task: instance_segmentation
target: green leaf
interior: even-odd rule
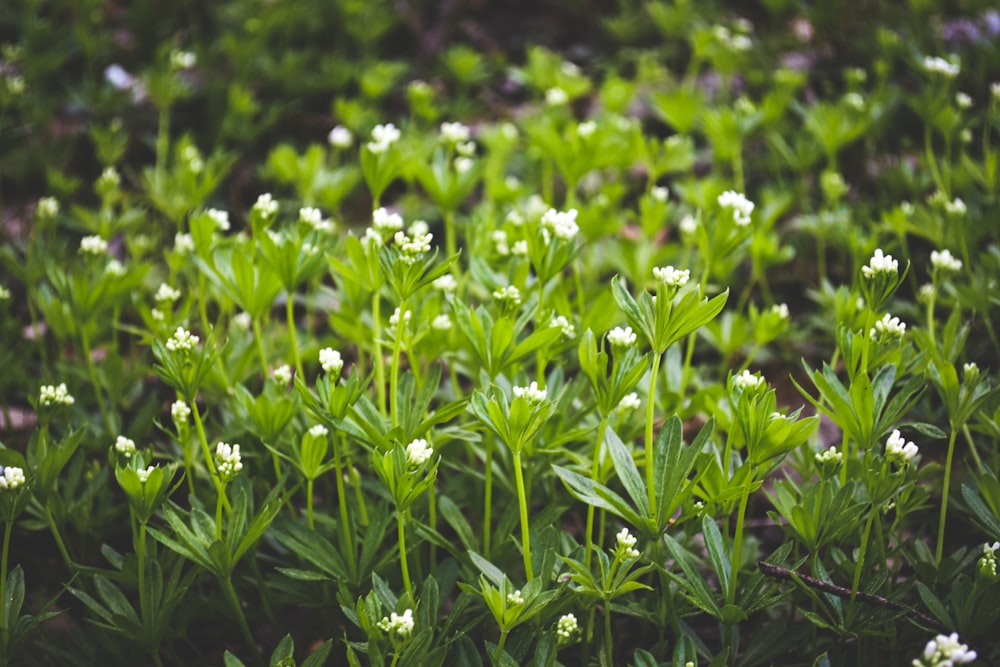
[[[635,506],[643,516],[649,516],[651,511],[648,507],[648,503],[646,487],[636,465],[633,457],[615,431],[610,427],[606,429],[605,441],[614,464],[615,470],[625,489]]]
[[[720,584],[724,595],[728,600],[731,577],[731,564],[720,531],[713,518],[707,515],[702,518],[702,529],[707,551],[715,572],[720,580]]]

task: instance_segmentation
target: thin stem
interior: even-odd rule
[[[525,567],[526,577],[529,581],[534,579],[530,546],[530,535],[528,519],[528,506],[521,464],[520,451],[513,452],[513,461],[520,513],[521,531],[524,563]]]
[[[97,376],[96,367],[93,362],[87,325],[81,326],[81,342],[89,376],[102,419],[106,428],[106,432],[110,435],[114,435],[114,430]]]
[[[145,580],[146,560],[146,524],[140,521],[139,526],[139,534],[137,550],[138,572],[138,590],[141,618],[144,631],[152,635],[151,629],[153,625],[152,613],[149,606],[150,602],[146,588]]]
[[[307,499],[307,519],[310,530],[315,530],[314,513],[314,501],[313,497],[314,493],[314,478],[308,478],[306,487]]]
[[[225,496],[221,481],[219,478],[207,440],[201,416],[195,400],[191,400],[190,404],[203,455],[205,458],[205,464],[218,494],[222,497],[228,508],[228,501],[225,500]]]
[[[397,522],[398,544],[403,582],[405,588],[411,599],[413,599],[413,591],[409,573],[405,540],[405,511],[397,508]]]
[[[74,571],[75,567],[52,514],[50,506],[46,506],[45,511],[47,522],[55,540],[59,551],[70,572]]]
[[[428,492],[428,509],[429,511],[428,522],[432,530],[436,531],[437,527],[436,492],[436,481],[430,485]],[[430,545],[429,564],[429,569],[432,573],[436,566],[436,549],[432,541]]]
[[[391,420],[392,426],[398,426],[399,414],[398,396],[399,368],[400,357],[402,346],[402,337],[405,329],[406,299],[400,301],[398,320],[395,327],[395,333],[393,345],[393,353],[390,372],[390,394],[389,398],[390,402]]]
[[[253,331],[262,372],[265,380],[268,374],[268,367],[267,354],[264,346],[262,333],[259,319],[256,317],[252,317],[252,329]]]
[[[614,665],[613,656],[613,646],[611,630],[611,605],[609,600],[605,600],[604,609],[604,639],[607,663],[609,665]]]
[[[340,446],[344,436],[338,432],[334,438],[334,462],[336,478],[336,485],[341,525],[338,532],[343,542],[343,548],[346,553],[352,576],[356,575],[356,557],[353,545],[353,531],[349,518],[343,474]]]
[[[727,604],[735,604],[738,575],[741,563],[744,532],[744,523],[753,475],[751,475],[751,479],[746,482],[742,491],[733,541],[733,548],[730,568],[729,587],[727,591]]]
[[[492,497],[492,474],[494,450],[494,444],[491,432],[487,432],[486,439],[485,480],[484,498],[483,543],[484,555],[489,556],[491,543],[491,527],[492,523],[491,519]]]
[[[5,522],[3,543],[2,548],[2,560],[0,560],[0,631],[6,635],[8,630],[8,619],[6,618],[7,604],[7,587],[8,565],[9,547],[12,529],[12,522]],[[6,648],[6,637],[4,637],[4,645]]]
[[[950,484],[952,467],[957,430],[952,423],[949,438],[946,460],[938,527],[938,534],[935,552],[935,567],[939,566],[942,559],[946,524],[946,516],[949,497]]]
[[[648,390],[645,430],[645,472],[649,509],[652,514],[656,506],[654,458],[654,442],[653,437],[655,409],[656,383],[662,356],[662,352],[656,352],[651,363],[650,378]]]
[[[878,510],[873,503],[862,534],[862,539],[856,564],[855,571],[852,582],[852,592],[851,599],[852,603],[856,597],[859,587],[872,526]]]
[[[455,226],[454,211],[448,209],[444,213],[446,251],[447,258],[451,258],[456,254],[457,250],[456,230]],[[454,265],[454,273],[460,274],[461,269],[457,261]]]
[[[381,301],[379,290],[375,289],[372,298],[372,312],[373,328],[372,351],[375,367],[375,383],[377,395],[377,402],[380,412],[383,417],[387,416],[385,390],[385,375],[384,360],[380,341],[381,337]]]
[[[608,420],[607,415],[602,415],[598,430],[598,437],[593,449],[592,476],[592,481],[599,482],[600,470],[600,456],[606,432]],[[591,563],[591,556],[593,541],[593,532],[595,512],[595,507],[588,504],[585,540],[585,568],[589,571]]]
[[[226,597],[232,609],[240,628],[241,633],[248,647],[256,654],[259,652],[243,611],[238,599],[230,577],[229,576],[223,577],[218,577]]]
[[[224,490],[218,494],[217,499],[215,516],[216,540],[222,540],[223,505],[226,499]]]
[[[509,631],[506,629],[501,629],[501,632],[494,656],[494,665],[502,665],[502,657],[504,654],[504,648]]]
[[[303,378],[305,377],[298,346],[294,315],[294,302],[290,291],[286,296],[286,318],[294,366],[298,377]]]
[[[979,455],[967,424],[962,425],[962,430],[978,470],[981,472],[985,469]]]

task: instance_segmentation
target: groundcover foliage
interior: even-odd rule
[[[649,2],[509,5],[364,2],[179,3],[16,0],[0,9],[0,183],[3,187],[0,263],[0,522],[0,664],[537,665],[940,665],[1000,661],[1000,523],[998,358],[1000,15],[986,3],[739,3]]]

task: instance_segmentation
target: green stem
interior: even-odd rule
[[[141,618],[144,631],[151,639],[153,623],[152,614],[149,606],[150,602],[145,582],[146,558],[146,524],[140,521],[139,526],[139,534],[137,550],[138,572],[138,590]]]
[[[946,516],[949,497],[951,475],[957,430],[954,424],[952,424],[949,439],[946,460],[938,527],[937,542],[935,552],[935,566],[939,566],[942,559],[943,552],[946,522]]]
[[[384,418],[387,414],[385,392],[385,375],[384,360],[380,341],[381,337],[381,300],[379,290],[375,289],[372,298],[373,337],[372,342],[373,349],[372,353],[375,365],[375,383],[377,395],[377,401],[380,413]]]
[[[259,319],[256,317],[252,317],[252,326],[263,377],[266,379],[268,375],[268,367],[267,354],[264,346],[262,333]]]
[[[314,493],[314,478],[308,478],[306,487],[307,499],[307,519],[310,530],[315,530],[314,513],[314,501],[313,497]]]
[[[964,435],[970,451],[976,464],[977,468],[980,472],[984,472],[984,467],[979,455],[967,424],[962,426],[962,431]]]
[[[353,545],[353,531],[349,519],[341,458],[340,445],[344,436],[338,432],[334,439],[334,462],[336,478],[336,485],[341,525],[338,533],[342,540],[343,548],[346,553],[352,577],[357,574],[356,556]]]
[[[222,496],[228,508],[228,501],[226,501],[223,487],[214,464],[214,461],[207,440],[200,412],[197,406],[196,400],[189,401],[200,442],[207,469],[219,496]]]
[[[215,516],[216,540],[222,540],[223,533],[222,529],[223,515],[223,505],[226,499],[223,486],[223,490],[218,494],[217,499]]]
[[[494,664],[498,666],[503,664],[502,657],[504,654],[504,649],[509,630],[505,629],[501,629],[501,632],[494,656]]]
[[[935,306],[937,287],[936,280],[932,279],[932,289],[928,292],[926,307],[927,331],[930,344],[930,349],[936,348],[935,333]]]
[[[742,557],[742,550],[744,534],[744,522],[747,508],[751,485],[754,475],[752,474],[744,486],[741,495],[733,541],[733,549],[730,568],[729,587],[727,591],[727,604],[735,604],[738,578]]]
[[[397,397],[399,377],[399,367],[400,355],[402,347],[402,339],[405,329],[406,299],[400,301],[398,322],[396,324],[393,345],[393,353],[390,371],[390,394],[389,398],[390,402],[391,422],[393,427],[398,426],[399,412],[398,397]]]
[[[164,171],[166,167],[166,158],[169,147],[169,105],[166,105],[160,109],[158,120],[158,130],[156,146],[156,175],[158,180],[164,176]]]
[[[606,432],[608,420],[607,415],[602,415],[598,430],[598,435],[593,452],[592,473],[591,477],[594,482],[600,482],[600,456]],[[584,560],[585,568],[589,571],[591,563],[591,556],[593,541],[593,534],[595,511],[594,505],[588,504],[585,540],[585,549]]]
[[[492,474],[494,450],[494,444],[492,434],[487,431],[486,440],[485,479],[484,500],[483,547],[485,556],[489,557],[491,544],[491,529],[492,523],[491,519],[492,497]]]
[[[656,352],[653,356],[650,373],[650,378],[648,390],[645,430],[645,472],[649,509],[651,516],[656,506],[654,458],[654,425],[656,386],[657,378],[663,352]]]
[[[513,463],[515,475],[515,479],[519,505],[523,554],[526,576],[529,581],[534,579],[530,546],[530,536],[528,516],[528,505],[521,463],[520,451],[513,452]]]
[[[613,646],[611,630],[611,605],[609,600],[604,600],[604,639],[607,663],[609,666],[614,665],[613,656]]]
[[[0,630],[4,635],[4,642],[3,647],[7,647],[8,620],[6,616],[7,608],[7,587],[8,565],[9,547],[12,529],[12,522],[5,522],[3,543],[2,548],[2,560],[0,560]]]
[[[201,319],[202,329],[206,336],[211,329],[207,313],[207,288],[205,274],[199,271],[198,280],[198,304],[200,319]]]
[[[455,224],[454,215],[454,211],[447,209],[444,213],[446,251],[446,258],[452,258],[457,253],[457,245]],[[461,269],[457,261],[452,268],[455,274],[460,274]]]
[[[411,599],[414,599],[413,594],[412,584],[410,579],[405,541],[405,510],[397,509],[397,522],[398,544],[403,582],[405,588]]]
[[[251,632],[244,613],[235,592],[230,576],[218,577],[227,600],[232,610],[240,628],[241,633],[247,645],[255,655],[259,653],[256,643]]]
[[[432,530],[436,531],[437,525],[436,494],[436,482],[431,484],[428,490],[428,512],[429,510],[428,522]],[[429,571],[434,572],[436,565],[436,549],[433,543],[430,544],[429,565]]]
[[[46,505],[45,512],[47,522],[55,540],[59,551],[70,572],[74,571],[75,567],[57,525],[51,512],[51,508]]]
[[[286,318],[293,360],[297,376],[304,379],[305,377],[299,351],[294,316],[294,302],[290,291],[286,297]]]
[[[88,372],[89,378],[93,388],[95,397],[108,435],[113,436],[114,430],[97,376],[96,367],[93,362],[88,330],[86,323],[81,328],[81,341]]]
[[[878,508],[873,504],[865,525],[863,532],[851,588],[851,598],[852,604],[855,599],[859,588],[861,578],[871,530],[875,517],[878,512]]]

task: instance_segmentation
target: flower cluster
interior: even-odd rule
[[[511,389],[515,397],[522,398],[532,405],[538,405],[547,399],[547,390],[539,388],[537,382],[533,381],[526,387],[515,386]]]
[[[904,336],[906,328],[906,324],[900,321],[899,317],[894,317],[887,313],[880,320],[876,321],[874,327],[868,332],[871,339],[880,341],[887,340],[900,339]]]
[[[977,659],[977,652],[968,649],[967,645],[959,643],[958,633],[952,633],[948,636],[939,635],[928,642],[921,657],[913,660],[912,665],[916,667],[952,667],[957,664],[971,663]]]
[[[73,396],[69,394],[66,383],[61,383],[57,386],[49,385],[44,385],[40,387],[39,404],[42,406],[64,405],[68,406],[74,404],[75,400]]]
[[[459,122],[445,122],[440,125],[440,134],[443,141],[454,144],[468,141],[470,137],[470,131],[469,127]]]
[[[616,347],[623,348],[632,346],[637,341],[637,336],[629,326],[623,327],[616,327],[609,331],[607,335],[607,340],[611,343],[612,347]]]
[[[962,261],[954,257],[948,249],[945,249],[940,252],[936,250],[931,252],[930,259],[933,268],[938,270],[956,272],[960,271],[963,265]]]
[[[205,212],[216,225],[217,231],[229,231],[231,227],[228,211],[211,208]],[[264,200],[269,202],[272,197],[268,194],[266,195],[260,195],[266,199]],[[258,198],[258,203],[260,203],[262,199]]]
[[[998,571],[998,565],[997,552],[1000,551],[1000,542],[986,543],[983,546],[983,555],[979,560],[977,564],[977,569],[978,573],[993,582],[1000,580],[1000,571]]]
[[[284,364],[272,370],[272,377],[280,386],[286,386],[292,382],[292,369],[288,364]]]
[[[561,315],[558,315],[553,317],[552,321],[550,323],[550,327],[561,329],[563,335],[567,338],[572,338],[575,334],[575,328],[565,316]]]
[[[428,443],[426,439],[415,439],[406,446],[407,461],[410,467],[418,467],[424,464],[433,455],[433,449]]]
[[[336,148],[349,148],[353,142],[353,136],[350,130],[344,126],[338,125],[333,128],[329,133],[327,139],[329,144]]]
[[[270,193],[264,193],[259,195],[253,207],[253,211],[257,213],[264,220],[268,220],[274,216],[278,210],[278,203],[275,201]]]
[[[325,373],[339,376],[344,366],[344,362],[340,352],[328,347],[320,350],[319,355],[319,359],[321,367]]]
[[[215,456],[216,468],[219,476],[223,482],[227,482],[234,478],[243,468],[240,446],[237,444],[231,445],[221,441],[217,445]]]
[[[409,235],[401,231],[397,231],[394,236],[394,241],[397,247],[401,251],[400,261],[408,265],[412,265],[422,254],[430,251],[433,235],[429,232],[425,231],[426,227],[426,223],[419,225],[415,222],[411,227],[409,231]]]
[[[745,226],[750,224],[751,220],[751,214],[755,207],[754,203],[748,199],[744,194],[729,190],[719,195],[717,199],[719,206],[733,209],[733,219],[736,224],[740,226]]]
[[[457,281],[453,274],[448,273],[437,278],[431,283],[434,288],[443,292],[454,292],[457,288]]]
[[[868,265],[862,267],[862,272],[865,277],[870,279],[874,278],[877,274],[898,274],[898,260],[894,259],[891,255],[884,255],[882,249],[878,248],[874,253],[870,260]]]
[[[680,288],[687,284],[690,278],[690,270],[686,269],[682,270],[676,269],[672,266],[654,267],[653,272],[654,277],[663,284],[670,287]]]
[[[919,452],[918,447],[912,442],[907,442],[901,435],[899,429],[893,431],[886,442],[885,453],[887,459],[903,466],[913,459]]]
[[[512,606],[523,605],[525,601],[521,590],[519,589],[507,594],[506,600],[508,605]]]
[[[616,543],[615,554],[616,558],[627,559],[638,559],[641,553],[634,547],[637,543],[637,538],[629,532],[627,528],[622,528],[616,535]]]
[[[520,305],[521,301],[520,291],[514,285],[509,285],[495,290],[492,295],[495,300],[499,302],[501,306],[508,305],[515,306]]]
[[[617,410],[621,413],[623,413],[638,409],[641,405],[641,400],[636,392],[631,392],[623,397],[617,406]]]
[[[308,430],[309,435],[318,438],[326,437],[329,433],[328,429],[322,424],[316,424],[311,427]]]
[[[815,458],[816,462],[821,465],[826,464],[840,464],[843,458],[843,453],[834,446],[831,446],[829,449],[816,453]]]
[[[948,78],[954,78],[960,73],[960,66],[943,58],[934,56],[924,56],[922,63],[924,70],[930,73],[940,74]]]
[[[98,235],[90,235],[82,238],[80,243],[79,252],[83,254],[94,255],[102,255],[107,253],[108,249],[108,242]]]
[[[569,211],[561,212],[554,209],[550,209],[543,214],[541,219],[541,223],[545,229],[550,230],[558,238],[565,240],[571,240],[576,237],[579,231],[579,227],[576,221],[578,213],[576,209],[570,209]]]
[[[144,469],[140,469],[136,470],[137,475],[141,483],[145,484],[147,482],[150,475],[157,468],[154,466],[149,466]]]
[[[381,207],[372,212],[372,225],[375,231],[381,235],[403,229],[403,218],[397,213],[390,213],[385,207]]]
[[[558,643],[565,644],[572,642],[579,629],[578,621],[574,614],[569,613],[560,617],[556,626],[556,634],[558,639]]]
[[[117,452],[121,454],[126,458],[131,458],[136,452],[136,446],[133,440],[125,436],[119,435],[116,440],[114,447]]]
[[[390,635],[395,639],[406,639],[411,635],[414,629],[415,623],[412,609],[406,609],[401,616],[392,611],[390,617],[385,617],[377,624],[380,629]]]
[[[175,424],[186,424],[191,414],[191,409],[184,401],[178,400],[171,405],[171,416]]]
[[[743,370],[743,372],[733,378],[733,386],[742,391],[754,391],[765,386],[766,382],[765,377],[751,373],[749,370]]]
[[[0,490],[14,490],[25,483],[25,477],[23,469],[19,467],[6,467],[0,466]]]
[[[190,352],[196,347],[200,340],[198,336],[192,334],[182,327],[178,327],[173,335],[166,343],[166,348],[173,352]]]
[[[158,303],[174,302],[178,300],[182,295],[180,291],[173,288],[165,283],[161,283],[153,299]]]
[[[377,155],[385,153],[395,142],[399,140],[401,133],[391,122],[387,124],[379,124],[374,127],[371,133],[371,141],[367,142],[367,147],[370,152]]]

